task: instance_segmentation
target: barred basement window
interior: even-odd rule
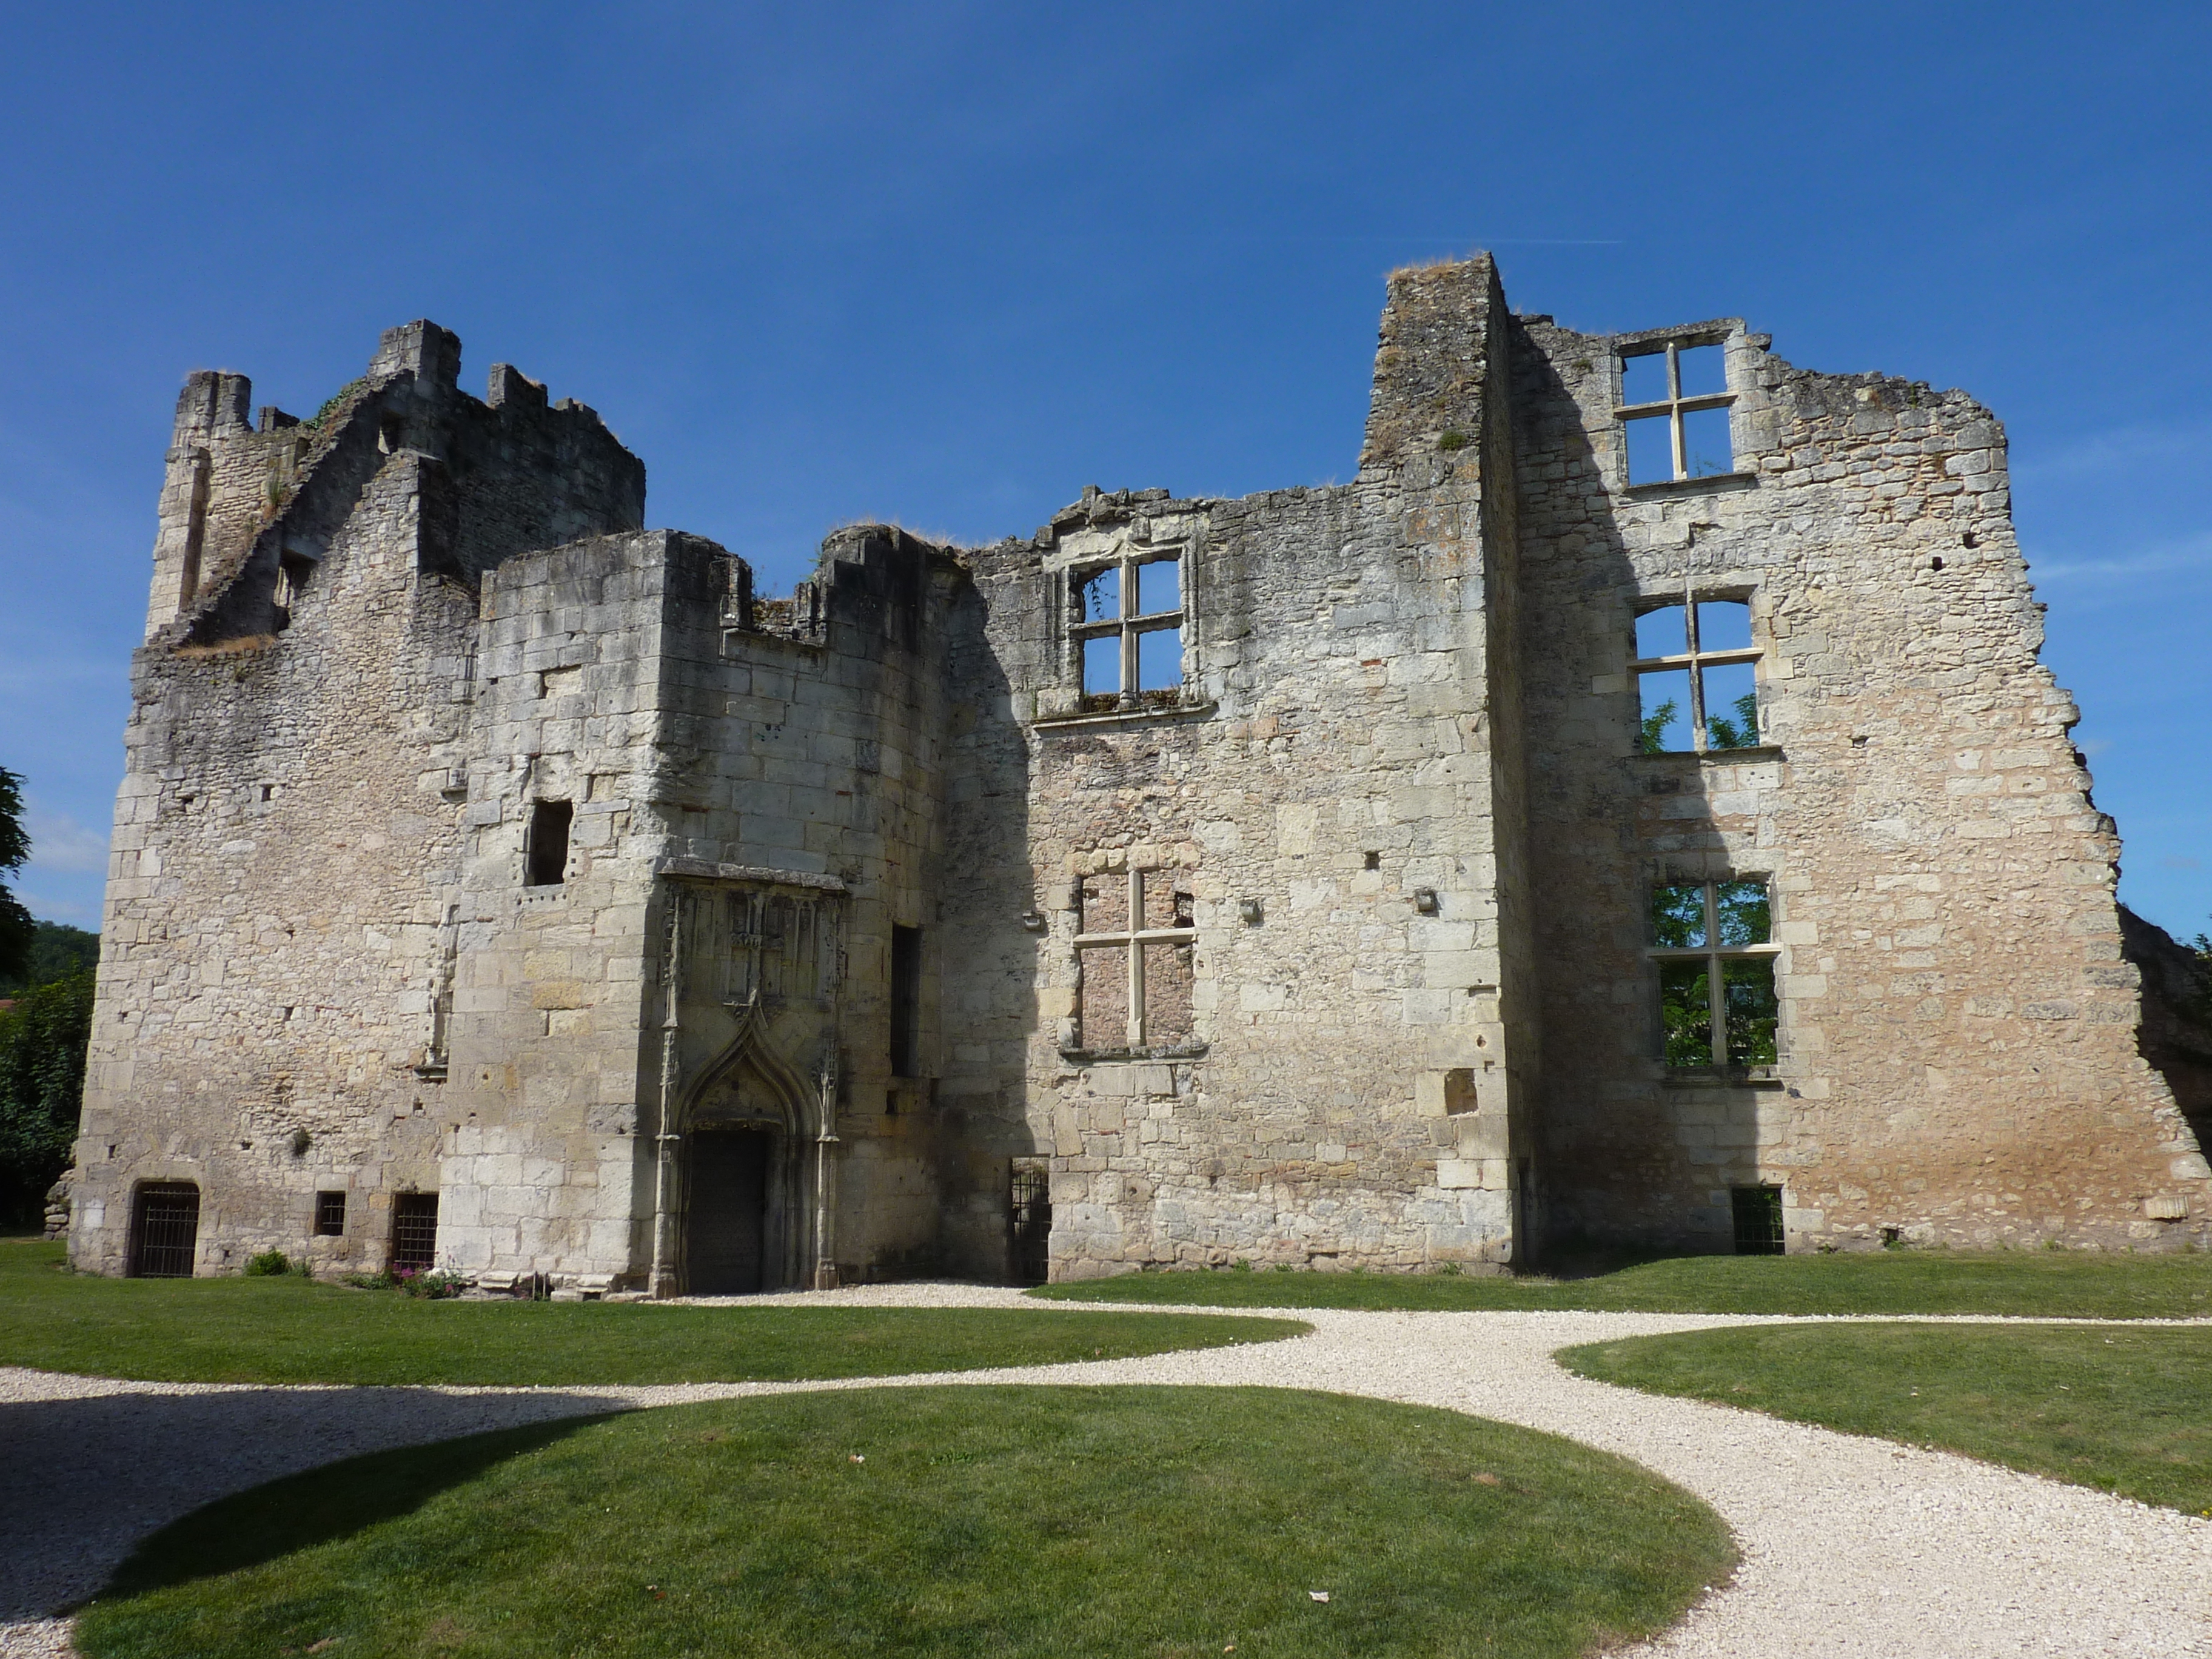
[[[1775,1186],[1761,1185],[1731,1188],[1731,1202],[1735,1250],[1737,1255],[1784,1255],[1786,1241],[1784,1224],[1782,1188]]]
[[[343,1237],[345,1228],[347,1194],[343,1191],[321,1191],[317,1194],[313,1233],[319,1237]]]
[[[526,838],[526,884],[533,886],[554,886],[564,884],[574,805],[567,801],[541,801],[534,804]]]
[[[188,1182],[144,1182],[135,1195],[130,1243],[130,1276],[142,1278],[191,1277],[194,1271],[200,1198],[197,1185]]]
[[[1080,655],[1083,708],[1089,710],[1174,705],[1181,700],[1184,679],[1182,639],[1185,616],[1180,553],[1140,553],[1131,550],[1114,563],[1073,575],[1078,613],[1073,629]]]
[[[395,1270],[429,1271],[434,1265],[439,1199],[434,1194],[402,1194],[395,1196],[392,1242],[391,1266]]]
[[[1753,643],[1749,601],[1738,598],[1700,597],[1686,586],[1684,601],[1642,611],[1635,619],[1634,657],[1629,665],[1637,680],[1639,714],[1638,749],[1643,753],[1706,753],[1757,746],[1762,740],[1757,673],[1761,651]]]
[[[1615,414],[1622,422],[1626,443],[1628,481],[1631,486],[1727,475],[1735,470],[1729,422],[1733,397],[1727,386],[1724,346],[1716,342],[1667,340],[1633,346],[1622,353],[1622,396]]]
[[[1192,1039],[1193,952],[1195,940],[1192,894],[1178,889],[1179,872],[1165,868],[1093,875],[1083,881],[1077,949],[1079,985],[1078,1046],[1091,1052],[1172,1047]]]
[[[1668,1066],[1762,1066],[1778,1061],[1778,1007],[1769,892],[1763,878],[1657,886],[1651,894],[1652,957],[1657,962],[1663,1056]]]

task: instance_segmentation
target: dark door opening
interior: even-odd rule
[[[1048,1280],[1049,1269],[1049,1238],[1052,1220],[1048,1163],[1042,1158],[1015,1158],[1011,1175],[1010,1212],[1012,1266],[1016,1281],[1024,1284],[1042,1284]]]
[[[764,1288],[765,1227],[771,1137],[760,1130],[705,1130],[690,1136],[690,1182],[685,1220],[685,1261],[688,1293],[698,1295],[744,1294]]]
[[[134,1209],[130,1273],[134,1278],[191,1277],[194,1270],[199,1204],[198,1187],[190,1182],[149,1182],[138,1188]]]
[[[438,1209],[438,1194],[416,1193],[395,1194],[391,1265],[394,1270],[404,1269],[426,1273],[434,1266]]]

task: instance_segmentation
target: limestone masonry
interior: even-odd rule
[[[2163,936],[2124,952],[2112,823],[2095,809],[2011,524],[2002,428],[1963,393],[1795,369],[1735,319],[1596,336],[1510,311],[1487,257],[1392,276],[1357,480],[1227,501],[1091,489],[1030,536],[960,549],[873,524],[838,531],[791,598],[763,598],[744,562],[700,538],[644,528],[644,471],[592,411],[497,365],[483,402],[458,389],[459,341],[428,322],[388,331],[367,373],[307,422],[250,404],[242,376],[194,374],[177,409],[116,825],[89,1079],[70,1197],[72,1259],[106,1273],[224,1273],[273,1248],[328,1268],[440,1267],[488,1290],[564,1296],[729,1291],[934,1273],[1011,1280],[1230,1262],[1495,1271],[1581,1242],[1754,1252],[1923,1243],[2171,1249],[2212,1243],[2209,1066],[2154,1068],[2137,971]]]

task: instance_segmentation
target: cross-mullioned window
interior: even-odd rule
[[[1727,386],[1724,347],[1717,342],[1672,339],[1648,342],[1624,349],[1621,358],[1622,393],[1615,415],[1622,422],[1626,446],[1627,479],[1631,486],[1727,475],[1735,470],[1729,415],[1734,398]]]
[[[1706,753],[1758,746],[1762,742],[1757,677],[1761,650],[1753,643],[1749,603],[1740,598],[1702,596],[1686,586],[1683,601],[1644,611],[1635,618],[1635,656],[1629,665],[1638,691],[1638,750],[1644,753]]]
[[[1763,877],[1656,885],[1651,891],[1650,954],[1657,963],[1663,1057],[1669,1066],[1765,1066],[1778,1061],[1778,1008],[1770,894]]]

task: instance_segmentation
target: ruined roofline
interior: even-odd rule
[[[243,612],[265,608],[247,591],[275,580],[280,557],[319,563],[352,514],[369,481],[396,457],[410,453],[419,471],[443,476],[425,483],[449,511],[465,486],[445,471],[448,452],[480,448],[485,428],[537,433],[524,450],[611,450],[610,509],[616,519],[629,515],[620,497],[633,497],[636,522],[642,524],[644,466],[591,407],[569,398],[549,403],[545,387],[506,362],[493,365],[482,401],[459,388],[461,342],[452,331],[424,319],[384,331],[363,374],[343,386],[304,422],[270,404],[250,428],[251,380],[228,371],[194,371],[179,396],[145,646],[173,648],[268,631]],[[470,581],[481,562],[431,559],[426,524],[425,569]]]

